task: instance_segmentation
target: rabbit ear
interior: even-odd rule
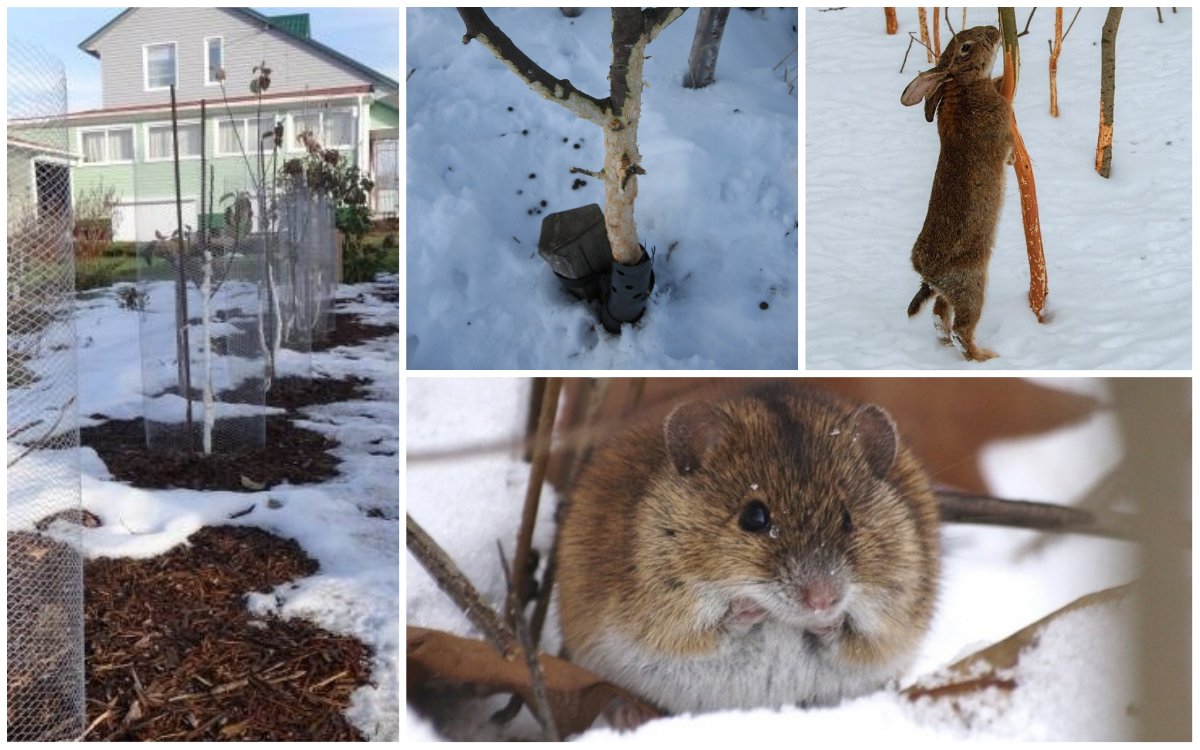
[[[935,68],[919,74],[906,88],[902,94],[901,103],[906,106],[914,105],[923,99],[925,100],[925,113],[927,121],[932,122],[934,114],[942,98],[942,86],[950,76],[948,72]]]

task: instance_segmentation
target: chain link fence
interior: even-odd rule
[[[73,218],[69,172],[72,159],[66,125],[67,95],[65,71],[60,61],[11,37],[8,41],[7,223],[7,502],[7,631],[8,741],[70,740],[80,737],[84,728],[83,560],[79,543],[81,518],[77,410],[77,367],[74,322],[74,275]]]

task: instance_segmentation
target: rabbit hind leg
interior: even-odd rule
[[[938,294],[933,305],[934,326],[939,338],[939,342],[944,345],[952,345],[951,332],[951,312],[949,303],[943,295]]]
[[[968,288],[975,285],[971,285],[966,289],[957,290],[961,293],[948,295],[950,304],[953,309],[952,337],[966,359],[974,361],[985,361],[997,356],[996,352],[977,346],[974,340],[974,332],[980,316],[983,302],[982,289]]]

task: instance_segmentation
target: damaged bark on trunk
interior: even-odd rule
[[[612,8],[612,62],[610,68],[610,95],[602,100],[576,89],[567,79],[557,79],[532,61],[495,25],[481,8],[458,8],[466,29],[463,42],[478,41],[538,94],[565,107],[578,116],[604,128],[605,163],[600,173],[605,185],[605,222],[613,259],[624,265],[636,265],[644,256],[638,241],[634,212],[638,175],[643,174],[637,143],[637,131],[641,108],[645,47],[667,26],[683,13],[683,8]]]

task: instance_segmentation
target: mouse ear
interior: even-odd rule
[[[688,402],[675,407],[668,415],[664,423],[664,432],[666,449],[676,470],[681,474],[689,474],[700,468],[710,451],[721,441],[729,427],[729,421],[722,412],[705,402]]]
[[[879,406],[868,405],[858,408],[852,418],[852,430],[853,440],[858,444],[872,471],[880,479],[885,478],[894,464],[898,447],[898,439],[896,425],[888,413]]]

